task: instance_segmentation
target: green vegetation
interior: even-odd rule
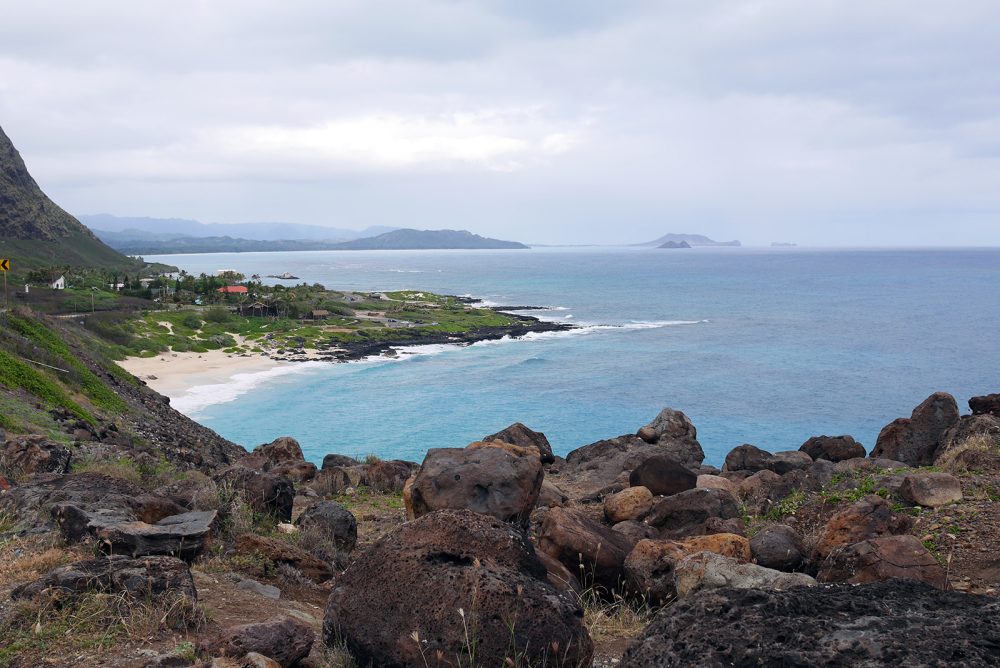
[[[6,351],[0,349],[0,384],[12,389],[22,389],[55,407],[61,407],[88,423],[95,424],[94,418],[78,404],[71,399],[60,385],[45,373],[12,356]]]
[[[763,519],[770,521],[777,521],[787,516],[794,515],[802,506],[806,499],[806,492],[797,489],[778,502],[764,514]]]

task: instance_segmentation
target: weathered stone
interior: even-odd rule
[[[708,551],[732,557],[743,562],[749,561],[751,554],[748,542],[745,538],[731,534],[717,534],[709,536],[700,536],[681,541],[657,540],[640,540],[625,559],[625,571],[630,585],[634,591],[654,604],[662,604],[676,597],[674,578],[674,569],[677,563],[688,555],[703,551]]]
[[[773,454],[768,464],[768,468],[778,474],[783,475],[796,470],[802,470],[810,468],[813,463],[813,458],[807,453],[795,450],[796,451],[780,451]]]
[[[8,438],[0,449],[0,468],[23,475],[32,475],[38,473],[56,473],[63,474],[68,473],[72,454],[68,448],[39,435],[20,435]]]
[[[969,399],[968,404],[973,414],[974,415],[991,414],[1000,417],[1000,392],[995,394],[973,397]]]
[[[660,529],[665,536],[677,537],[702,533],[701,525],[711,518],[718,518],[723,520],[740,517],[740,510],[736,499],[726,492],[715,489],[697,488],[657,500],[646,520],[650,524]]]
[[[919,539],[911,535],[896,535],[877,538],[841,547],[833,551],[821,566],[817,578],[821,582],[843,582],[858,584],[894,578],[904,578],[920,580],[939,588],[947,587],[945,571]]]
[[[905,500],[918,505],[928,507],[935,507],[961,501],[963,497],[960,481],[955,477],[946,473],[922,472],[905,475],[899,488],[899,495]]]
[[[697,439],[697,431],[690,419],[682,412],[668,408],[664,408],[653,421],[640,430],[648,437],[652,434],[656,435],[655,439],[648,442],[673,441],[688,445],[687,456],[677,456],[676,452],[667,453],[673,456],[683,464],[690,466],[696,466],[705,458]],[[640,433],[640,438],[646,439]]]
[[[348,467],[358,465],[360,462],[353,458],[345,455],[332,453],[324,456],[322,463],[321,469],[324,470],[336,467]]]
[[[381,492],[400,492],[408,478],[418,469],[418,465],[413,462],[398,460],[387,460],[364,465],[360,479],[360,483]]]
[[[79,595],[87,592],[126,593],[132,597],[143,600],[155,597],[174,596],[182,597],[192,603],[197,600],[197,594],[188,565],[179,559],[166,556],[150,556],[133,559],[120,554],[77,562],[57,568],[33,582],[16,587],[10,595],[15,599],[36,597],[44,592],[65,598]]]
[[[244,655],[240,661],[240,668],[282,668],[282,664],[266,656],[256,652],[249,652]]]
[[[541,463],[533,448],[529,450],[504,448],[502,443],[492,442],[485,447],[449,448],[436,448],[428,451],[420,470],[409,489],[410,501],[415,518],[441,509],[467,509],[526,526],[529,517],[536,504],[544,475]]]
[[[566,505],[569,500],[568,496],[556,485],[547,479],[543,479],[538,500],[536,504],[537,508],[550,507],[561,507]]]
[[[475,634],[475,664],[485,666],[502,666],[507,657],[518,657],[526,666],[590,666],[594,647],[582,622],[583,613],[575,598],[552,587],[547,580],[548,572],[535,553],[528,536],[514,526],[491,517],[465,510],[442,510],[402,525],[377,541],[346,570],[329,598],[324,623],[324,637],[328,645],[344,641],[359,665],[394,666],[424,666],[424,657],[432,665],[468,664],[470,635]]]
[[[629,542],[634,545],[639,541],[645,539],[659,539],[659,531],[655,528],[643,522],[635,520],[627,520],[613,525],[612,529],[624,535]]]
[[[237,551],[242,554],[256,554],[277,565],[285,564],[296,569],[308,578],[316,582],[323,582],[330,579],[333,575],[333,571],[330,565],[302,549],[282,540],[250,534],[242,534],[237,538],[236,547]]]
[[[799,449],[804,452],[815,460],[827,460],[835,462],[856,458],[865,457],[866,453],[864,446],[849,435],[831,436],[822,435],[809,438]]]
[[[770,470],[770,463],[774,456],[770,453],[750,444],[744,444],[735,448],[728,453],[725,459],[724,471],[748,471],[755,472],[767,469]]]
[[[758,565],[776,570],[790,572],[798,570],[805,562],[806,552],[801,538],[795,530],[786,525],[778,524],[765,526],[750,539],[750,547],[752,551],[754,560]]]
[[[694,489],[697,483],[697,475],[678,461],[666,455],[655,455],[648,458],[632,471],[629,477],[629,484],[634,487],[642,486],[647,488],[654,496],[666,496],[679,493],[690,489]]]
[[[285,477],[240,466],[233,466],[220,473],[217,479],[221,485],[232,485],[250,506],[258,512],[270,515],[276,520],[282,522],[291,521],[294,498],[294,487],[289,479]]]
[[[270,443],[261,445],[254,449],[252,454],[261,455],[269,462],[271,466],[279,466],[287,464],[293,464],[304,462],[304,457],[300,445],[293,437],[285,436],[276,439]]]
[[[786,591],[732,590],[705,591],[663,610],[625,652],[622,668],[655,668],[689,666],[720,668],[727,666],[907,666],[959,665],[977,667],[996,666],[1000,641],[1000,603],[995,598],[939,591],[915,580],[894,580],[866,585],[833,585],[794,588]]]
[[[325,467],[317,473],[311,484],[312,488],[322,495],[336,495],[343,494],[348,488],[352,486],[347,472],[344,468],[335,466]]]
[[[525,447],[533,447],[537,449],[543,464],[549,464],[555,462],[550,443],[543,433],[534,431],[518,421],[497,433],[483,438],[483,442],[498,441]]]
[[[90,473],[64,475],[54,474],[38,475],[29,482],[15,487],[0,497],[0,510],[12,511],[22,528],[39,530],[50,527],[53,522],[51,507],[61,503],[71,504],[86,512],[101,510],[106,516],[133,519],[143,514],[143,502],[148,500],[141,488],[125,480],[108,476]]]
[[[727,492],[735,497],[738,492],[738,486],[728,479],[718,475],[706,474],[698,475],[696,487],[710,489],[716,489]]]
[[[241,579],[236,585],[237,589],[256,592],[262,596],[274,600],[278,600],[281,596],[281,590],[277,587],[265,584],[252,579]]]
[[[959,420],[959,411],[954,397],[947,393],[939,392],[932,395],[914,409],[910,418],[899,418],[882,429],[870,457],[883,457],[901,461],[910,466],[924,466],[932,464],[938,452],[946,443],[947,433],[956,426]]]
[[[653,504],[653,494],[644,486],[634,486],[606,497],[604,504],[604,514],[608,521],[613,524],[630,520],[640,520],[648,514]]]
[[[835,548],[886,535],[904,534],[912,524],[912,519],[906,516],[894,514],[886,500],[876,495],[869,495],[856,502],[830,519],[820,536],[812,556],[813,562],[818,564],[825,560]]]
[[[633,547],[633,543],[625,535],[595,521],[580,513],[560,508],[555,508],[548,511],[538,531],[538,546],[540,550],[559,560],[573,573],[581,573],[584,583],[594,583],[608,592],[620,590],[623,580],[625,559]]]
[[[781,590],[804,585],[809,586],[817,582],[811,577],[801,573],[786,573],[749,563],[743,563],[733,558],[710,552],[704,551],[686,557],[677,562],[674,569],[674,581],[677,597],[683,600],[699,590],[724,588]]]
[[[327,501],[323,500],[311,505],[295,520],[295,525],[303,531],[309,531],[314,532],[330,542],[338,553],[346,555],[354,550],[357,539],[357,523],[353,514],[335,501]]]
[[[289,463],[276,466],[269,471],[276,475],[285,477],[294,482],[306,482],[314,479],[317,474],[317,468],[313,463],[303,461],[301,462]]]
[[[149,524],[141,521],[105,520],[99,515],[92,515],[88,524],[89,531],[96,537],[101,548],[113,554],[128,554],[134,557],[149,555],[168,555],[189,560],[201,553],[206,546],[218,511],[190,512],[164,518],[155,524]]]
[[[310,626],[291,617],[282,615],[259,623],[245,624],[224,629],[211,638],[199,643],[199,650],[209,656],[242,657],[250,653],[256,653],[274,660],[283,668],[288,668],[295,665],[309,654],[316,636]]]

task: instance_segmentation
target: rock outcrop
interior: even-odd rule
[[[704,524],[710,520],[728,520],[740,517],[740,510],[736,499],[729,493],[718,489],[696,488],[672,496],[660,498],[655,503],[647,518],[647,523],[659,529],[664,536],[679,537],[706,533]]]
[[[64,474],[69,472],[71,457],[71,452],[66,446],[53,442],[43,436],[35,435],[20,435],[9,438],[0,448],[0,469],[10,472],[15,472],[21,475],[31,475],[39,473],[55,473]]]
[[[288,616],[281,615],[262,622],[235,626],[224,629],[213,636],[199,643],[199,650],[204,654],[214,657],[229,657],[238,659],[252,652],[271,659],[283,668],[294,666],[309,654],[315,639],[315,634],[309,625]]]
[[[640,540],[627,557],[624,564],[627,577],[632,590],[653,604],[661,604],[672,600],[676,595],[674,572],[677,563],[689,555],[705,551],[723,555],[733,558],[740,562],[748,562],[751,557],[751,550],[746,538],[732,534],[721,533],[712,535],[695,537],[682,541],[658,540]]]
[[[538,450],[543,464],[549,464],[555,461],[550,443],[544,433],[534,431],[518,421],[499,432],[481,439],[486,442],[499,441],[525,447],[533,447]]]
[[[667,496],[696,488],[698,476],[678,461],[667,455],[655,455],[645,460],[630,473],[629,480],[630,485],[634,487],[646,487],[654,496]]]
[[[123,593],[140,600],[145,600],[149,597],[178,596],[192,603],[197,601],[197,593],[188,565],[179,559],[166,556],[151,556],[133,559],[120,554],[77,562],[57,568],[33,582],[15,588],[10,595],[14,599],[35,597],[44,594],[52,594],[65,598],[79,595],[86,592]]]
[[[801,573],[786,573],[711,552],[705,551],[684,557],[674,567],[674,584],[678,598],[683,600],[699,590],[724,588],[778,590],[801,586],[812,586],[816,581],[811,577]]]
[[[1000,645],[1000,603],[995,598],[938,591],[929,585],[909,580],[892,580],[868,585],[829,585],[777,591],[723,589],[703,592],[663,610],[626,651],[622,664],[624,668],[651,668],[693,666],[712,668],[759,665],[812,666],[958,665],[973,667],[995,666]]]
[[[817,576],[819,582],[843,582],[859,584],[897,578],[903,578],[919,580],[943,589],[947,585],[945,571],[919,539],[911,535],[896,535],[877,538],[841,547],[833,551],[823,563]]]
[[[968,403],[973,415],[978,415],[989,414],[1000,417],[1000,393],[973,397],[969,399]]]
[[[624,583],[624,561],[635,545],[626,535],[594,520],[579,512],[556,507],[547,512],[538,531],[538,549],[558,560],[574,574],[581,574],[585,583],[597,585],[606,592],[619,591]]]
[[[894,514],[887,500],[875,495],[869,495],[836,514],[829,520],[819,538],[812,555],[813,562],[818,564],[825,560],[835,549],[885,535],[894,535],[905,533],[912,524],[912,519],[906,516]]]
[[[881,457],[901,461],[910,466],[926,466],[933,463],[939,449],[946,444],[946,434],[958,424],[959,412],[957,404],[953,396],[944,392],[938,392],[933,394],[913,410],[910,418],[899,418],[884,427],[879,434],[876,444],[870,455],[874,458]]]
[[[547,572],[526,535],[514,525],[468,510],[442,510],[416,519],[387,534],[364,552],[338,580],[327,605],[324,623],[324,639],[330,645],[344,641],[359,665],[398,666],[423,666],[425,658],[429,664],[466,665],[473,650],[477,665],[502,666],[506,659],[523,661],[525,665],[566,666],[591,665],[593,644],[582,622],[583,613],[577,602],[548,584]]]
[[[799,449],[815,460],[823,459],[828,461],[837,462],[859,457],[864,457],[866,453],[864,446],[849,435],[835,436],[827,436],[823,435],[809,438]]]

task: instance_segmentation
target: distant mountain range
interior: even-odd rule
[[[79,215],[79,220],[94,230],[102,238],[135,241],[161,241],[189,237],[204,238],[208,237],[253,240],[297,240],[342,241],[373,236],[399,228],[383,226],[374,226],[359,230],[323,226],[276,222],[236,223],[231,224],[213,223],[203,223],[195,220],[175,218],[121,217],[109,214]]]
[[[637,244],[637,246],[656,247],[678,247],[665,245],[671,242],[676,244],[685,243],[692,247],[703,246],[722,246],[737,247],[741,246],[741,242],[737,240],[721,242],[713,240],[704,235],[694,234],[683,234],[669,233],[653,241]]]
[[[397,229],[367,237],[348,241],[299,239],[249,239],[227,236],[189,236],[182,233],[125,229],[120,231],[95,230],[101,239],[117,250],[130,255],[149,255],[186,253],[333,250],[445,249],[495,249],[528,248],[524,244],[487,238],[466,231]],[[211,227],[227,227],[226,224]]]
[[[11,271],[44,267],[76,267],[123,268],[136,266],[136,262],[102,243],[90,230],[48,198],[29,173],[20,155],[6,134],[0,129],[0,256],[11,260]]]

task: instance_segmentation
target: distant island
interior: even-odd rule
[[[372,237],[334,244],[331,248],[336,250],[441,249],[528,249],[527,245],[518,242],[506,241],[483,237],[464,230],[431,230],[399,229]]]
[[[663,249],[689,249],[693,247],[686,241],[668,241],[657,247]]]
[[[796,243],[786,242],[772,242],[771,245],[773,247],[796,247],[797,245]]]
[[[666,246],[667,243],[673,242],[678,244],[685,243],[690,247],[709,246],[740,247],[742,243],[737,240],[720,242],[703,235],[697,234],[686,234],[670,233],[652,241],[636,244],[637,246],[674,248],[683,246]]]

